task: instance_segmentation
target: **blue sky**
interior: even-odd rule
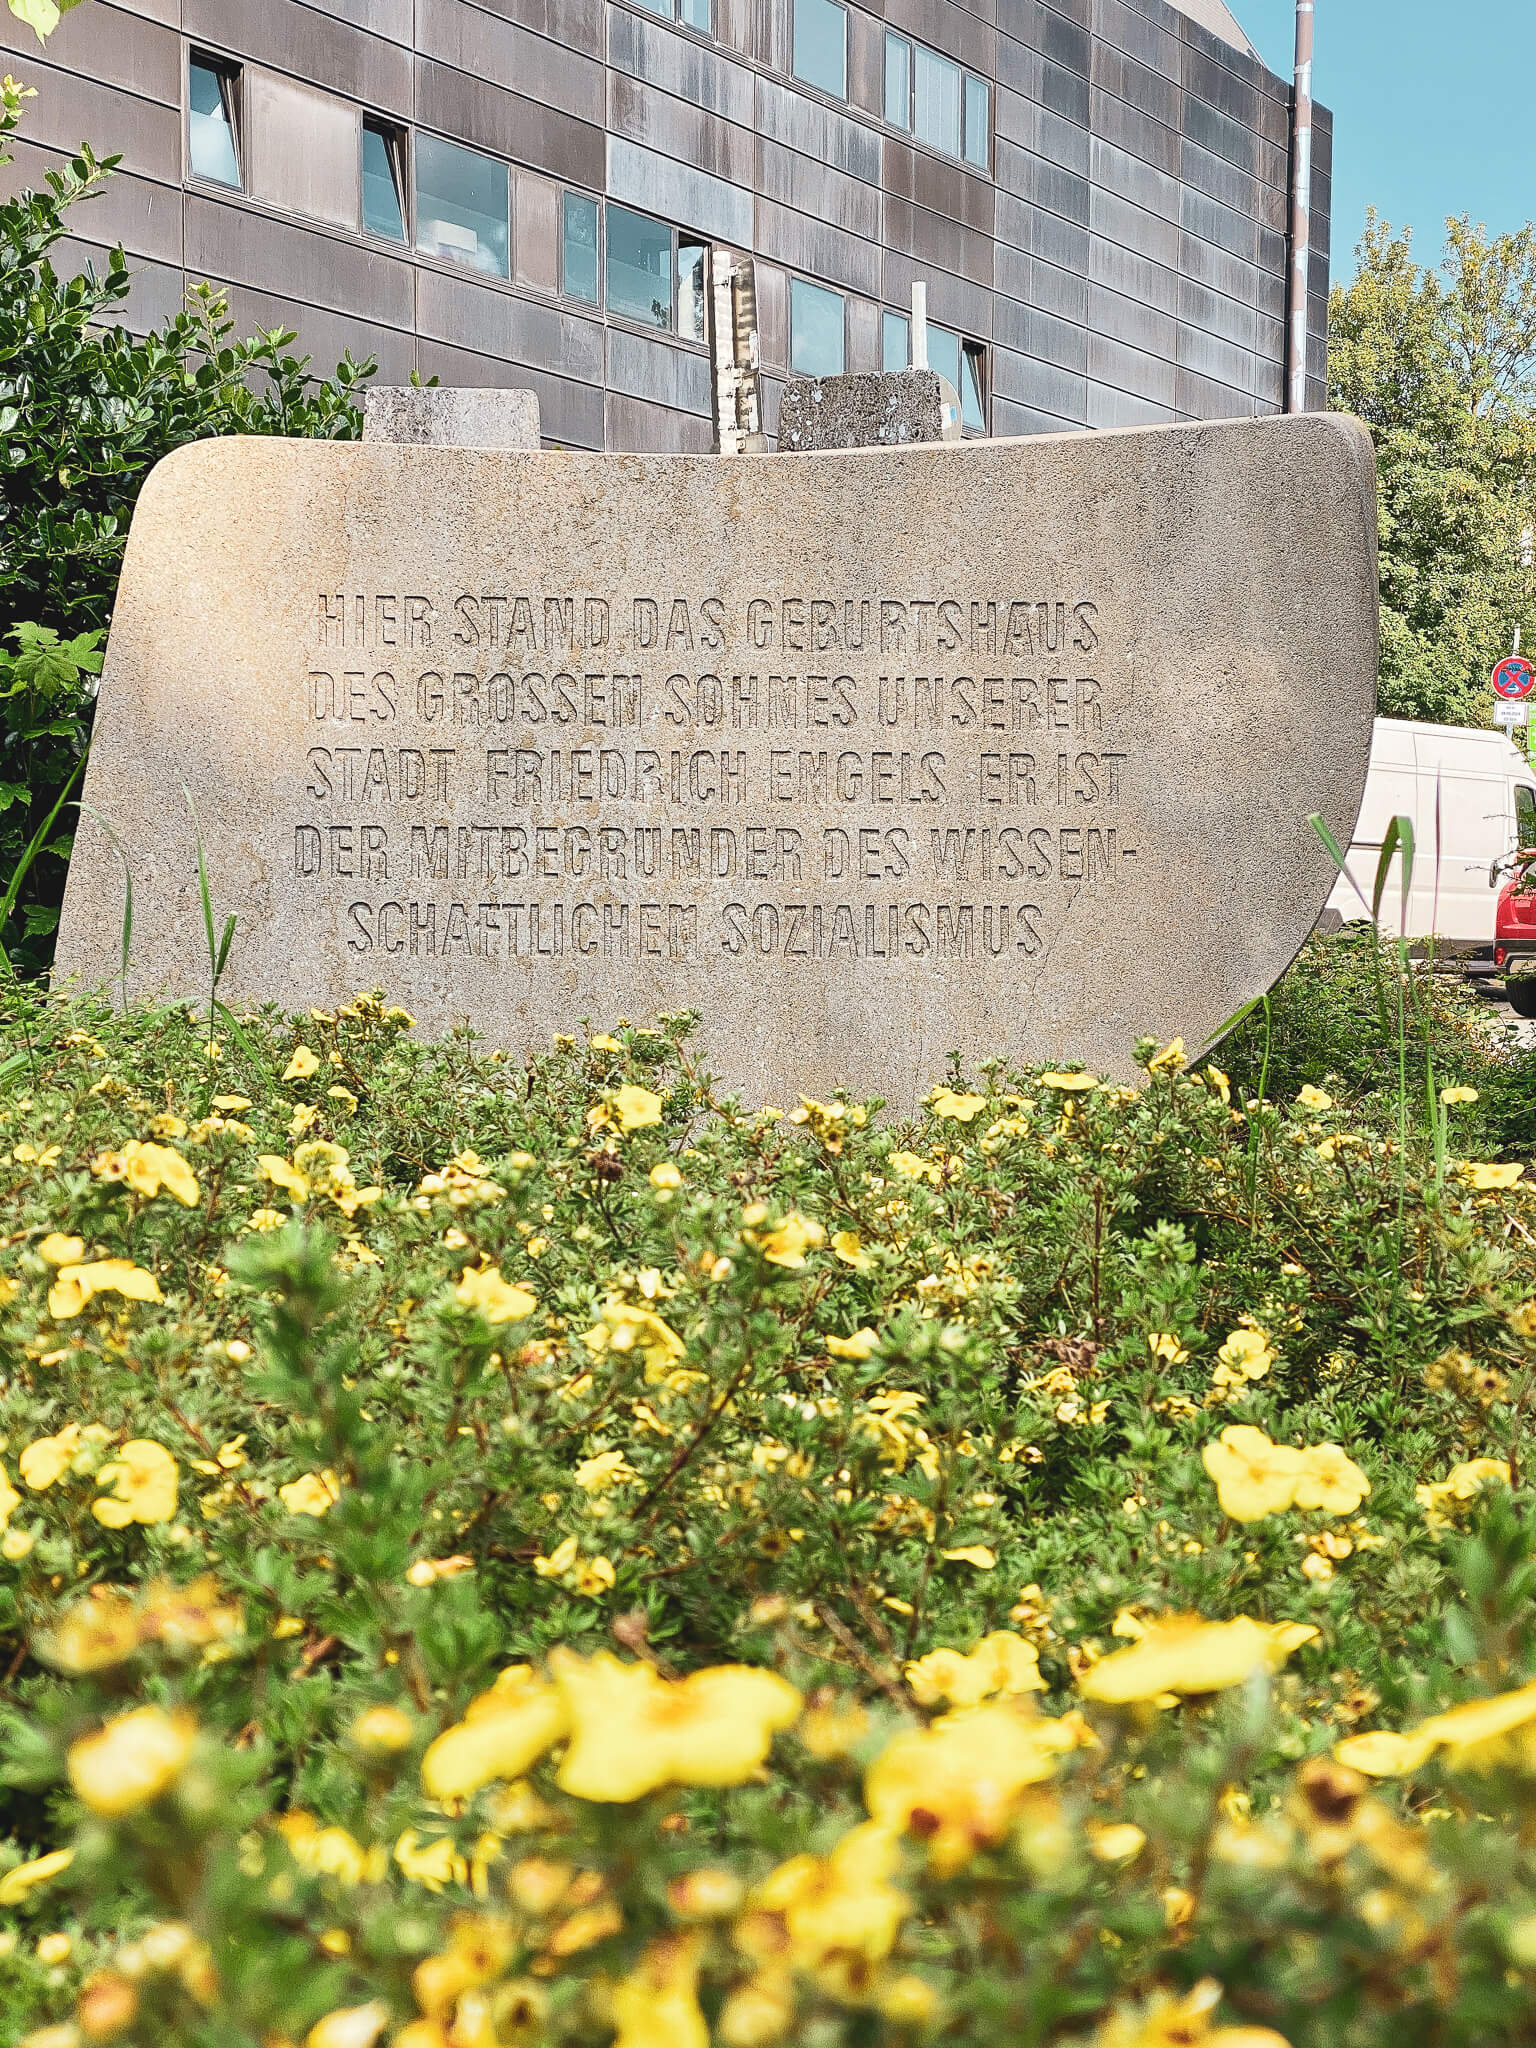
[[[1494,231],[1512,230],[1536,215],[1536,126],[1531,119],[1528,88],[1536,67],[1536,9],[1529,0],[1466,0],[1454,7],[1428,0],[1317,0],[1317,96],[1335,112],[1336,139],[1333,199],[1333,259],[1335,276],[1348,276],[1368,203],[1397,226],[1413,226],[1421,261],[1438,254],[1445,215],[1467,212]],[[1294,59],[1294,0],[1229,0],[1229,5],[1271,69],[1289,79]]]

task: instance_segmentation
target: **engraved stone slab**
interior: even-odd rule
[[[1285,968],[1335,879],[1306,817],[1318,810],[1347,845],[1364,785],[1377,669],[1375,503],[1370,443],[1356,422],[1311,416],[1143,431],[777,458],[633,457],[225,438],[178,450],[141,494],[115,617],[85,798],[121,835],[135,874],[134,992],[198,996],[206,971],[186,785],[197,799],[218,915],[239,912],[225,992],[299,1008],[381,984],[431,1031],[467,1018],[509,1049],[545,1045],[552,1030],[696,1006],[714,1065],[756,1102],[848,1085],[905,1106],[944,1073],[947,1054],[1068,1057],[1124,1073],[1138,1032],[1199,1042]],[[58,946],[58,978],[105,986],[117,973],[123,879],[104,834],[83,812]]]
[[[781,396],[777,433],[780,454],[958,440],[962,439],[960,401],[952,386],[933,369],[910,369],[897,372],[849,375],[819,379],[791,378]]]

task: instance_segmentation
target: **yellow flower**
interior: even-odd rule
[[[1249,1425],[1232,1425],[1223,1430],[1218,1441],[1203,1447],[1202,1463],[1217,1487],[1222,1512],[1241,1522],[1255,1521],[1291,1507],[1304,1466],[1302,1454],[1294,1448],[1273,1444],[1264,1431]]]
[[[475,1568],[474,1559],[465,1555],[454,1555],[442,1558],[424,1557],[416,1560],[408,1569],[406,1576],[408,1583],[418,1588],[425,1588],[441,1581],[455,1578]]]
[[[1378,1730],[1350,1737],[1335,1745],[1334,1754],[1338,1761],[1366,1776],[1377,1778],[1386,1778],[1410,1775],[1421,1767],[1433,1750],[1433,1738]]]
[[[1335,1756],[1349,1767],[1376,1778],[1409,1775],[1418,1770],[1437,1747],[1445,1752],[1445,1762],[1453,1769],[1483,1770],[1515,1766],[1529,1776],[1536,1767],[1536,1681],[1509,1692],[1470,1702],[1429,1718],[1415,1729],[1396,1736],[1384,1730],[1346,1739],[1335,1747]]]
[[[985,1545],[971,1545],[944,1550],[939,1554],[946,1561],[970,1564],[980,1571],[990,1571],[995,1569],[997,1561],[995,1553]]]
[[[653,1166],[648,1176],[651,1184],[659,1189],[667,1191],[678,1189],[683,1183],[683,1177],[679,1168],[672,1161],[662,1161]]]
[[[48,1882],[68,1868],[75,1858],[73,1848],[48,1853],[42,1857],[15,1867],[0,1877],[0,1907],[10,1907],[20,1904],[33,1889]]]
[[[106,1527],[120,1530],[132,1523],[151,1525],[174,1520],[178,1495],[178,1472],[175,1458],[155,1440],[135,1439],[124,1444],[116,1460],[101,1467],[97,1481],[112,1489],[93,1503],[93,1516]]]
[[[524,1665],[504,1670],[492,1688],[472,1701],[463,1719],[434,1740],[423,1756],[420,1781],[430,1799],[466,1799],[492,1780],[517,1781],[568,1731],[569,1717],[565,1695]]]
[[[99,1293],[115,1292],[130,1300],[160,1303],[164,1298],[154,1276],[123,1258],[62,1267],[48,1295],[48,1313],[57,1321],[72,1319]]]
[[[1523,1164],[1498,1164],[1463,1162],[1457,1170],[1470,1189],[1480,1192],[1512,1189],[1522,1178],[1525,1170]]]
[[[1114,2011],[1094,2039],[1092,2048],[1289,2048],[1289,2043],[1279,2033],[1263,2026],[1213,2027],[1211,2021],[1222,1996],[1220,1985],[1213,1979],[1204,1979],[1180,1999],[1167,1992],[1156,1993],[1147,2005]]]
[[[1427,1527],[1434,1531],[1450,1526],[1474,1503],[1485,1485],[1511,1485],[1510,1467],[1504,1460],[1481,1458],[1457,1464],[1442,1482],[1418,1485],[1415,1489],[1416,1502],[1425,1510]]]
[[[82,1447],[82,1430],[79,1424],[71,1423],[54,1436],[37,1440],[22,1451],[19,1462],[20,1477],[31,1490],[45,1490],[56,1482],[68,1468]]]
[[[919,1155],[903,1150],[890,1154],[889,1164],[894,1172],[906,1179],[927,1180],[936,1186],[942,1174],[939,1166]]]
[[[323,1518],[340,1497],[340,1484],[335,1472],[328,1468],[319,1474],[308,1473],[278,1489],[279,1499],[291,1514]]]
[[[1143,1830],[1131,1823],[1092,1825],[1089,1835],[1089,1853],[1096,1860],[1106,1863],[1125,1863],[1136,1857],[1145,1845],[1147,1838]]]
[[[859,1360],[868,1359],[879,1345],[878,1333],[867,1327],[858,1329],[851,1337],[845,1338],[828,1335],[825,1340],[825,1347],[829,1355],[836,1358]]]
[[[394,1860],[407,1878],[434,1892],[440,1891],[451,1883],[464,1883],[468,1875],[467,1861],[456,1852],[452,1838],[446,1837],[423,1843],[415,1830],[407,1830],[397,1839],[394,1849]]]
[[[320,1065],[319,1057],[305,1044],[300,1044],[295,1050],[281,1078],[284,1082],[307,1079],[317,1071]]]
[[[3,1464],[0,1464],[0,1530],[5,1530],[11,1514],[21,1503],[22,1497],[11,1485],[5,1471]],[[18,1555],[25,1555],[24,1551]]]
[[[1475,1103],[1480,1099],[1478,1090],[1464,1085],[1455,1085],[1440,1089],[1440,1102],[1447,1107]]]
[[[899,1871],[901,1857],[899,1833],[876,1822],[865,1822],[846,1834],[826,1857],[800,1853],[777,1867],[766,1879],[753,1900],[755,1910],[783,1916],[794,1963],[811,1972],[833,1957],[852,1956],[874,1965],[889,1956],[912,1905],[909,1896],[889,1881]]]
[[[792,1210],[772,1229],[764,1233],[743,1232],[754,1243],[766,1261],[782,1268],[800,1268],[805,1266],[807,1249],[817,1248],[825,1242],[826,1233],[821,1223]]]
[[[663,1097],[636,1084],[627,1084],[617,1089],[612,1098],[612,1109],[616,1111],[620,1130],[626,1133],[661,1124]]]
[[[83,1257],[85,1245],[81,1238],[51,1231],[38,1246],[38,1253],[44,1261],[57,1267],[79,1263]]]
[[[335,1878],[350,1887],[382,1876],[387,1865],[378,1851],[366,1852],[350,1833],[339,1826],[321,1827],[313,1815],[301,1810],[291,1810],[280,1818],[277,1828],[296,1863],[309,1875]]]
[[[496,1264],[474,1269],[466,1267],[455,1290],[455,1299],[464,1306],[478,1311],[488,1323],[496,1324],[525,1319],[533,1314],[538,1305],[537,1297],[523,1286],[504,1281]]]
[[[623,1050],[622,1044],[610,1034],[598,1033],[589,1038],[588,1044],[590,1049],[599,1051],[617,1053]]]
[[[124,1179],[138,1193],[151,1199],[164,1189],[185,1206],[193,1206],[199,1198],[198,1183],[191,1169],[180,1155],[166,1146],[134,1140],[125,1145],[121,1158]]]
[[[212,1097],[212,1106],[215,1110],[228,1114],[236,1115],[252,1106],[251,1100],[241,1095],[231,1094],[219,1094]]]
[[[1100,1085],[1097,1077],[1087,1073],[1050,1072],[1040,1075],[1040,1084],[1059,1092],[1074,1093],[1091,1091]]]
[[[1334,1107],[1334,1099],[1324,1091],[1310,1084],[1302,1086],[1296,1099],[1300,1107],[1319,1113],[1327,1111]]]
[[[603,1593],[612,1589],[616,1582],[616,1573],[611,1561],[604,1555],[595,1555],[579,1562],[574,1583],[574,1590],[583,1597],[597,1598]]]
[[[894,1831],[909,1831],[926,1841],[930,1865],[939,1876],[954,1875],[980,1847],[998,1845],[1012,1829],[1023,1793],[1054,1775],[1057,1756],[1078,1746],[1084,1734],[1080,1724],[1022,1713],[1007,1704],[996,1703],[944,1716],[927,1729],[898,1734],[869,1766],[864,1784],[866,1806],[875,1821]]]
[[[835,1233],[830,1240],[830,1248],[839,1260],[859,1270],[866,1270],[871,1263],[870,1256],[863,1246],[858,1233],[846,1229]]]
[[[637,1349],[645,1363],[647,1383],[658,1383],[685,1353],[684,1341],[663,1320],[650,1310],[628,1304],[618,1297],[610,1297],[603,1309],[601,1322],[583,1335],[582,1340],[590,1350],[600,1353],[609,1349],[622,1353]]]
[[[1279,1670],[1293,1649],[1318,1636],[1318,1629],[1304,1624],[1267,1624],[1242,1616],[1230,1622],[1208,1622],[1195,1615],[1178,1615],[1155,1620],[1137,1641],[1092,1665],[1077,1681],[1085,1698],[1113,1705],[1159,1700],[1165,1695],[1195,1695],[1223,1690],[1244,1683],[1254,1672]]]
[[[537,1575],[544,1578],[561,1577],[577,1563],[579,1555],[579,1540],[574,1534],[563,1539],[551,1554],[535,1556],[534,1565]]]
[[[1239,1376],[1255,1382],[1265,1376],[1274,1362],[1275,1354],[1264,1331],[1250,1327],[1244,1327],[1231,1332],[1218,1351],[1218,1362],[1227,1367],[1229,1374]]]
[[[987,1097],[966,1093],[958,1093],[946,1087],[941,1089],[931,1098],[928,1106],[935,1117],[969,1124],[986,1106]]]
[[[265,1178],[289,1193],[297,1203],[307,1201],[311,1190],[309,1178],[285,1159],[275,1155],[259,1155],[258,1165]]]
[[[575,1484],[585,1492],[602,1492],[615,1485],[638,1476],[620,1450],[607,1450],[587,1459],[578,1464],[573,1475]]]
[[[67,1752],[67,1771],[77,1796],[96,1814],[114,1818],[130,1813],[158,1798],[177,1779],[189,1756],[196,1736],[196,1721],[187,1713],[168,1714],[157,1706],[144,1706],[116,1717],[95,1734],[76,1741]]]
[[[366,1710],[352,1721],[349,1731],[349,1741],[366,1758],[377,1759],[392,1757],[409,1748],[415,1738],[416,1724],[412,1717],[397,1705],[382,1704]]]
[[[571,1719],[571,1738],[557,1779],[562,1790],[593,1801],[628,1802],[664,1785],[728,1786],[746,1782],[767,1757],[773,1734],[797,1719],[802,1703],[798,1691],[774,1673],[735,1665],[704,1669],[676,1682],[663,1679],[649,1663],[627,1665],[602,1650],[586,1661],[562,1649],[550,1661]]]
[[[1169,1364],[1180,1364],[1187,1361],[1189,1354],[1176,1335],[1168,1332],[1150,1332],[1146,1338],[1147,1349],[1153,1358]]]
[[[1184,1040],[1177,1037],[1159,1051],[1148,1063],[1148,1072],[1178,1072],[1188,1064]]]
[[[1010,1631],[996,1631],[985,1638],[968,1657],[949,1649],[939,1649],[905,1666],[903,1675],[919,1703],[930,1707],[944,1699],[957,1708],[974,1706],[992,1695],[1017,1695],[1044,1690],[1036,1647]]]
[[[306,2036],[305,2048],[374,2048],[388,2023],[390,2010],[384,2002],[376,2000],[361,2006],[335,2010],[316,2023]]]
[[[648,1943],[634,1968],[612,1988],[611,2019],[617,2030],[612,2048],[709,2048],[709,2029],[697,1998],[700,1944],[697,1935],[673,1934]]]
[[[1302,1449],[1303,1469],[1296,1483],[1294,1505],[1303,1510],[1319,1510],[1336,1515],[1353,1514],[1372,1490],[1370,1480],[1337,1444],[1325,1443]]]

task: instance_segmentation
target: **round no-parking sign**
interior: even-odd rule
[[[1522,655],[1504,658],[1495,668],[1492,675],[1493,688],[1499,698],[1506,701],[1519,701],[1528,698],[1536,688],[1536,670]]]

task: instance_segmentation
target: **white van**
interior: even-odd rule
[[[1536,846],[1536,769],[1503,733],[1388,718],[1375,719],[1366,789],[1347,864],[1366,899],[1371,897],[1382,841],[1395,815],[1412,819],[1415,847],[1406,936],[1413,940],[1437,935],[1449,951],[1491,954],[1500,887],[1508,880],[1508,861],[1517,846]],[[1323,922],[1358,920],[1366,915],[1356,892],[1342,878],[1329,899]],[[1400,870],[1396,862],[1380,907],[1383,931],[1397,933],[1402,906]]]

